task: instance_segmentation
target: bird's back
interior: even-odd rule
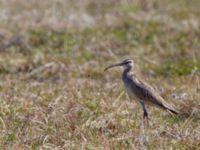
[[[127,74],[123,76],[123,81],[127,92],[130,97],[135,96],[136,98],[145,102],[151,102],[152,99],[154,99],[158,98],[152,87],[150,86],[146,83],[140,79],[132,73],[127,73]]]
[[[127,92],[130,97],[134,97],[133,96],[139,100],[149,104],[158,106],[162,108],[167,109],[171,111],[177,112],[177,111],[165,102],[163,98],[153,89],[150,85],[143,81],[134,74],[132,72],[128,72],[130,73],[123,74],[123,81]]]

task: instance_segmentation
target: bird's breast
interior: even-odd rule
[[[133,99],[137,98],[135,99],[140,100],[140,91],[137,85],[137,81],[138,83],[137,79],[134,79],[134,77],[129,75],[130,74],[124,74],[122,78],[123,82],[124,82],[125,90],[126,91],[130,98],[135,98]]]
[[[129,96],[130,97],[136,97],[135,93],[133,89],[132,82],[129,78],[123,78],[124,86],[125,86],[125,90]]]
[[[131,88],[131,87],[125,85],[125,90],[129,96],[130,97],[135,97],[135,95],[132,89]]]

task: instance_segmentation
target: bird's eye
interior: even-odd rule
[[[127,61],[127,62],[124,63],[126,64],[131,63],[129,62],[131,61]]]
[[[128,64],[132,62],[131,60],[124,60],[124,64]]]

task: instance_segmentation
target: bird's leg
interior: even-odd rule
[[[143,110],[143,117],[144,121],[146,118],[148,121],[148,113],[145,106],[144,102],[140,102],[142,106]]]
[[[147,149],[148,141],[148,137],[146,132],[147,132],[146,128],[149,126],[148,117],[148,113],[146,109],[145,104],[143,101],[140,101],[141,104],[143,109],[143,118],[141,126],[141,131],[142,131],[141,135],[141,139],[142,143],[145,147],[145,149]],[[145,124],[145,119],[147,121]]]

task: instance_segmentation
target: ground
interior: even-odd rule
[[[106,0],[99,1],[89,0],[79,0],[75,1],[67,0],[50,0],[42,1],[10,0],[8,1],[0,1],[0,98],[0,149],[199,149],[200,145],[200,60],[200,0],[195,0]],[[130,100],[125,93],[121,77],[122,69],[116,68],[104,73],[104,68],[109,65],[120,61],[126,58],[134,59],[135,65],[135,73],[155,88],[166,101],[188,115],[182,116],[176,116],[162,110],[149,106],[148,109],[150,114],[149,123],[142,123],[142,109],[134,99]]]

